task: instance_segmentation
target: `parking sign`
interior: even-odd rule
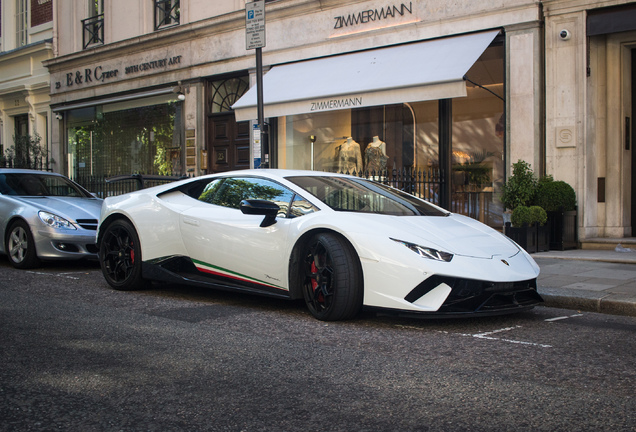
[[[246,3],[246,48],[247,50],[265,47],[265,13],[264,0],[258,0],[250,3]]]

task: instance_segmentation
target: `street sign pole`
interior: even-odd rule
[[[256,75],[257,97],[257,111],[258,123],[261,149],[258,149],[263,158],[258,161],[259,165],[265,168],[269,167],[269,142],[267,134],[267,128],[264,121],[263,96],[263,78],[262,55],[262,49],[265,45],[265,9],[264,0],[257,0],[250,3],[246,3],[246,50],[255,49],[256,53]],[[255,154],[257,153],[255,148]]]
[[[263,159],[260,165],[264,168],[269,168],[269,152],[268,131],[264,121],[263,86],[262,50],[260,47],[256,49],[256,60],[257,90],[257,111],[258,123],[261,128],[262,136],[262,147]]]

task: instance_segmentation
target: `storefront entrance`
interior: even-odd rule
[[[249,145],[250,141],[249,126],[249,121],[237,122],[235,120],[234,114],[229,114],[213,115],[208,118],[208,148],[210,148],[208,166],[212,168],[212,172],[220,172],[241,169],[246,169],[250,168],[250,152]]]
[[[210,173],[250,168],[250,121],[237,122],[231,106],[249,89],[249,81],[246,75],[239,76],[218,77],[206,83],[207,122],[206,129],[206,147],[208,151],[208,163]]]

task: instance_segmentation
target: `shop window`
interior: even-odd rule
[[[82,20],[83,36],[83,50],[96,45],[100,45],[104,43],[104,5],[103,0],[88,0],[88,4],[89,18]]]
[[[154,19],[155,19],[154,24],[155,30],[177,25],[180,23],[180,0],[155,0],[154,4],[155,8]]]
[[[69,176],[77,180],[88,177],[105,177],[128,174],[179,175],[184,174],[182,152],[182,102],[169,101],[170,96],[165,96],[72,110],[66,114],[68,142],[68,166]]]
[[[16,46],[18,47],[26,45],[28,42],[28,17],[27,0],[16,0]]]
[[[451,197],[449,210],[470,216],[494,227],[501,227],[503,210],[499,197],[504,175],[504,159],[503,114],[505,110],[503,98],[504,52],[503,45],[495,43],[488,48],[467,74],[467,97],[448,100],[452,105],[452,114],[441,111],[439,100],[414,102],[286,116],[278,118],[278,168],[303,169],[333,172],[343,172],[374,179],[440,205],[443,195]],[[443,155],[450,155],[452,169],[450,183],[441,177],[440,146],[452,142],[452,148],[443,148]],[[440,120],[449,121],[453,127],[446,131],[440,131]]]
[[[494,227],[503,226],[503,207],[500,200],[500,190],[504,180],[504,136],[503,132],[504,118],[503,57],[503,45],[495,45],[487,49],[479,60],[466,74],[468,97],[453,99],[452,144],[452,211],[464,214]]]

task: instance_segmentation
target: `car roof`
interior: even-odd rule
[[[304,170],[280,169],[248,169],[246,170],[241,170],[215,173],[210,175],[214,177],[259,176],[274,178],[285,178],[303,176],[312,176],[316,177],[321,176],[346,177],[354,177],[350,175],[320,171]]]

